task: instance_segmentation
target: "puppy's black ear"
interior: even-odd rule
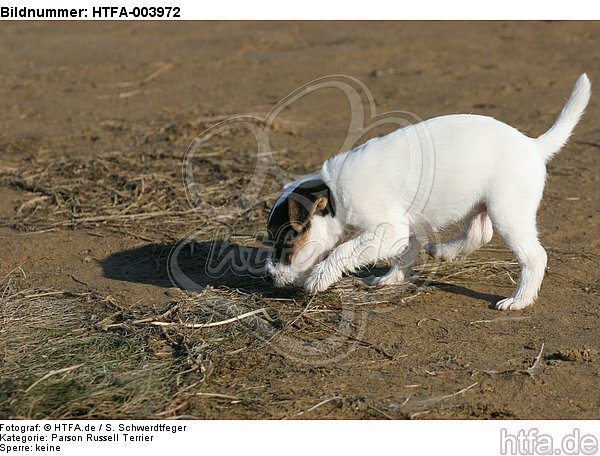
[[[320,196],[312,202],[310,209],[305,208],[304,205],[298,203],[295,199],[290,197],[288,200],[288,206],[290,225],[294,231],[301,232],[307,226],[314,214],[318,212],[321,213],[326,209],[328,202],[327,196]]]

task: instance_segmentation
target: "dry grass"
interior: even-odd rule
[[[269,357],[275,352],[314,363],[345,356],[358,346],[363,347],[382,359],[394,359],[394,355],[364,339],[364,324],[369,313],[392,311],[424,292],[432,292],[433,288],[410,285],[403,291],[393,287],[370,289],[363,286],[357,278],[348,277],[328,292],[314,299],[292,290],[286,295],[272,296],[259,290],[250,292],[239,289],[206,287],[201,293],[182,292],[162,309],[151,312],[130,309],[109,298],[90,293],[78,294],[56,290],[20,289],[14,274],[6,278],[2,289],[0,330],[2,345],[0,415],[6,417],[39,418],[166,418],[180,415],[205,417],[207,400],[244,404],[269,410],[278,405],[266,396],[248,396],[248,392],[219,385],[219,377],[233,360],[244,352],[247,356]],[[481,277],[489,279],[491,269],[505,277],[505,270],[497,265],[487,267],[484,263]],[[445,265],[446,279],[450,280],[461,267],[457,262],[456,270]]]
[[[56,159],[38,161],[16,175],[5,176],[13,186],[36,195],[22,203],[17,209],[12,223],[15,228],[26,231],[59,227],[104,227],[131,228],[143,221],[159,217],[168,217],[172,220],[178,220],[183,215],[190,214],[181,190],[181,185],[172,173],[142,165],[139,158],[125,158],[119,151],[98,157],[73,159],[64,157]]]
[[[243,407],[235,412],[240,416],[270,416],[282,407],[278,397],[245,391],[243,387],[219,383],[242,353],[264,365],[276,353],[318,365],[347,355],[360,346],[379,358],[393,360],[395,355],[364,339],[367,317],[373,313],[391,312],[422,294],[436,291],[435,283],[464,285],[479,283],[512,286],[511,277],[517,277],[514,261],[468,260],[445,264],[424,263],[417,268],[416,282],[403,288],[367,288],[357,277],[347,277],[323,295],[311,299],[297,289],[274,295],[269,285],[245,277],[227,286],[207,287],[200,293],[183,293],[161,309],[147,313],[92,293],[77,295],[59,290],[21,289],[14,274],[3,280],[0,329],[2,347],[0,415],[6,417],[43,418],[165,418],[181,416],[219,417],[224,407]],[[17,168],[4,168],[0,181],[27,192],[8,224],[22,231],[85,229],[93,233],[111,232],[153,241],[175,240],[195,227],[209,240],[217,227],[234,222],[239,229],[240,207],[223,210],[218,219],[199,219],[187,203],[180,175],[181,158],[141,145],[137,156],[112,151],[90,158],[39,157]],[[213,204],[229,204],[239,193],[238,187],[244,186],[251,157],[233,157],[230,151],[216,147],[214,157],[207,157],[196,165],[208,191],[206,195]],[[268,209],[265,205],[245,210],[242,224],[250,231],[261,226]],[[151,141],[166,135],[183,137],[194,128],[168,126],[157,131]],[[202,257],[189,258],[191,267]],[[232,239],[241,242],[250,241],[244,237]]]
[[[164,359],[155,356],[149,345],[153,336],[148,333],[109,332],[98,330],[97,322],[115,312],[106,301],[93,295],[75,296],[68,294],[51,294],[46,290],[25,290],[18,292],[8,285],[3,288],[0,303],[1,318],[0,325],[2,359],[0,366],[2,382],[0,397],[0,416],[36,419],[41,418],[75,418],[79,417],[110,418],[140,418],[153,416],[163,410],[174,390],[172,379],[180,368],[174,358]]]
[[[187,146],[203,130],[223,120],[225,116],[210,116],[170,123],[148,130],[132,131],[117,121],[104,120],[99,127],[102,131],[119,138],[120,143],[130,143],[131,150],[106,151],[96,155],[48,153],[43,151],[32,152],[32,157],[14,166],[0,168],[0,184],[9,185],[25,192],[25,197],[15,209],[14,216],[4,224],[21,231],[44,231],[62,228],[104,230],[148,240],[161,241],[178,239],[190,229],[214,230],[218,226],[236,221],[243,214],[249,225],[265,214],[266,206],[244,209],[237,207],[234,203],[247,185],[255,165],[255,152],[251,150],[233,150],[224,139],[237,133],[232,131],[215,140],[209,152],[192,160],[195,177],[202,193],[203,203],[219,209],[209,219],[187,201],[182,174],[182,162]],[[17,146],[8,144],[7,149]]]
[[[288,400],[268,391],[258,392],[239,384],[223,382],[222,378],[233,379],[236,361],[242,354],[252,361],[267,367],[274,354],[285,354],[284,359],[300,359],[313,365],[342,358],[359,346],[378,359],[396,361],[397,355],[365,339],[367,317],[393,311],[426,293],[454,287],[514,287],[519,268],[508,252],[502,249],[451,263],[419,262],[413,282],[403,287],[368,288],[356,277],[347,277],[318,297],[308,297],[298,289],[273,294],[271,286],[256,279],[240,278],[227,285],[206,286],[200,293],[182,292],[163,308],[145,312],[93,293],[75,294],[60,290],[21,288],[13,273],[2,281],[0,295],[0,378],[0,416],[30,418],[129,418],[218,417],[236,407],[235,416],[267,417],[280,414],[283,406],[290,410],[289,416],[301,416],[333,403],[348,401],[335,395],[300,409]],[[129,136],[136,153],[108,152],[85,158],[38,154],[36,158],[0,172],[0,183],[22,189],[24,197],[6,224],[23,231],[82,229],[101,235],[108,232],[159,242],[178,240],[187,232],[199,228],[199,237],[210,241],[216,228],[229,224],[250,232],[262,226],[269,207],[262,205],[246,209],[232,204],[248,182],[254,166],[254,157],[216,143],[211,153],[194,163],[207,202],[224,209],[208,220],[192,210],[187,201],[181,175],[181,157],[167,153],[169,144],[177,144],[182,152],[201,126],[209,126],[220,118],[210,118],[160,126],[151,131],[125,132],[118,123],[105,123],[101,128]],[[203,260],[201,253],[189,260],[191,269]],[[360,276],[384,272],[378,268],[361,271]],[[246,243],[250,238],[237,237],[232,240]],[[375,416],[385,416],[385,412],[374,408]]]

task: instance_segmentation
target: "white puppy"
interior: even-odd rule
[[[375,139],[326,161],[319,173],[288,184],[269,215],[268,228],[273,254],[266,267],[277,285],[302,284],[309,293],[322,292],[347,273],[382,259],[392,260],[392,267],[387,274],[372,281],[376,285],[402,283],[420,251],[424,231],[439,230],[459,221],[465,222],[462,232],[449,242],[425,245],[426,252],[442,261],[468,255],[491,240],[494,228],[517,257],[521,267],[520,281],[513,295],[496,303],[497,309],[521,309],[533,303],[539,291],[547,261],[546,253],[538,240],[536,214],[544,188],[547,163],[567,141],[588,103],[591,89],[588,77],[584,74],[578,79],[570,97],[553,126],[537,140],[527,137],[514,128],[492,118],[478,115],[448,115],[421,122]]]

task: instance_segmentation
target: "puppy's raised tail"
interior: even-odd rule
[[[545,161],[548,162],[567,142],[579,120],[583,114],[590,98],[591,92],[591,84],[585,72],[579,77],[569,98],[553,126],[544,134],[535,140]]]

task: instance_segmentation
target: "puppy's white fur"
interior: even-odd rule
[[[311,221],[309,240],[290,265],[268,263],[268,269],[278,285],[304,283],[305,289],[311,293],[323,291],[347,273],[382,259],[392,259],[392,266],[388,274],[373,281],[375,285],[400,283],[404,280],[421,247],[419,233],[429,229],[438,230],[464,219],[464,226],[459,235],[449,242],[425,245],[429,255],[445,260],[467,255],[489,242],[495,229],[517,257],[522,269],[519,284],[513,295],[496,303],[497,309],[521,309],[533,303],[537,296],[545,271],[547,255],[537,239],[536,214],[544,188],[546,172],[545,164],[567,141],[588,103],[591,89],[588,77],[584,74],[579,78],[571,95],[555,123],[545,134],[536,139],[529,138],[514,128],[492,118],[478,115],[451,115],[436,118],[398,130],[386,136],[374,139],[348,152],[340,154],[325,162],[320,172],[310,177],[323,180],[330,188],[336,207],[336,217],[315,215]]]

